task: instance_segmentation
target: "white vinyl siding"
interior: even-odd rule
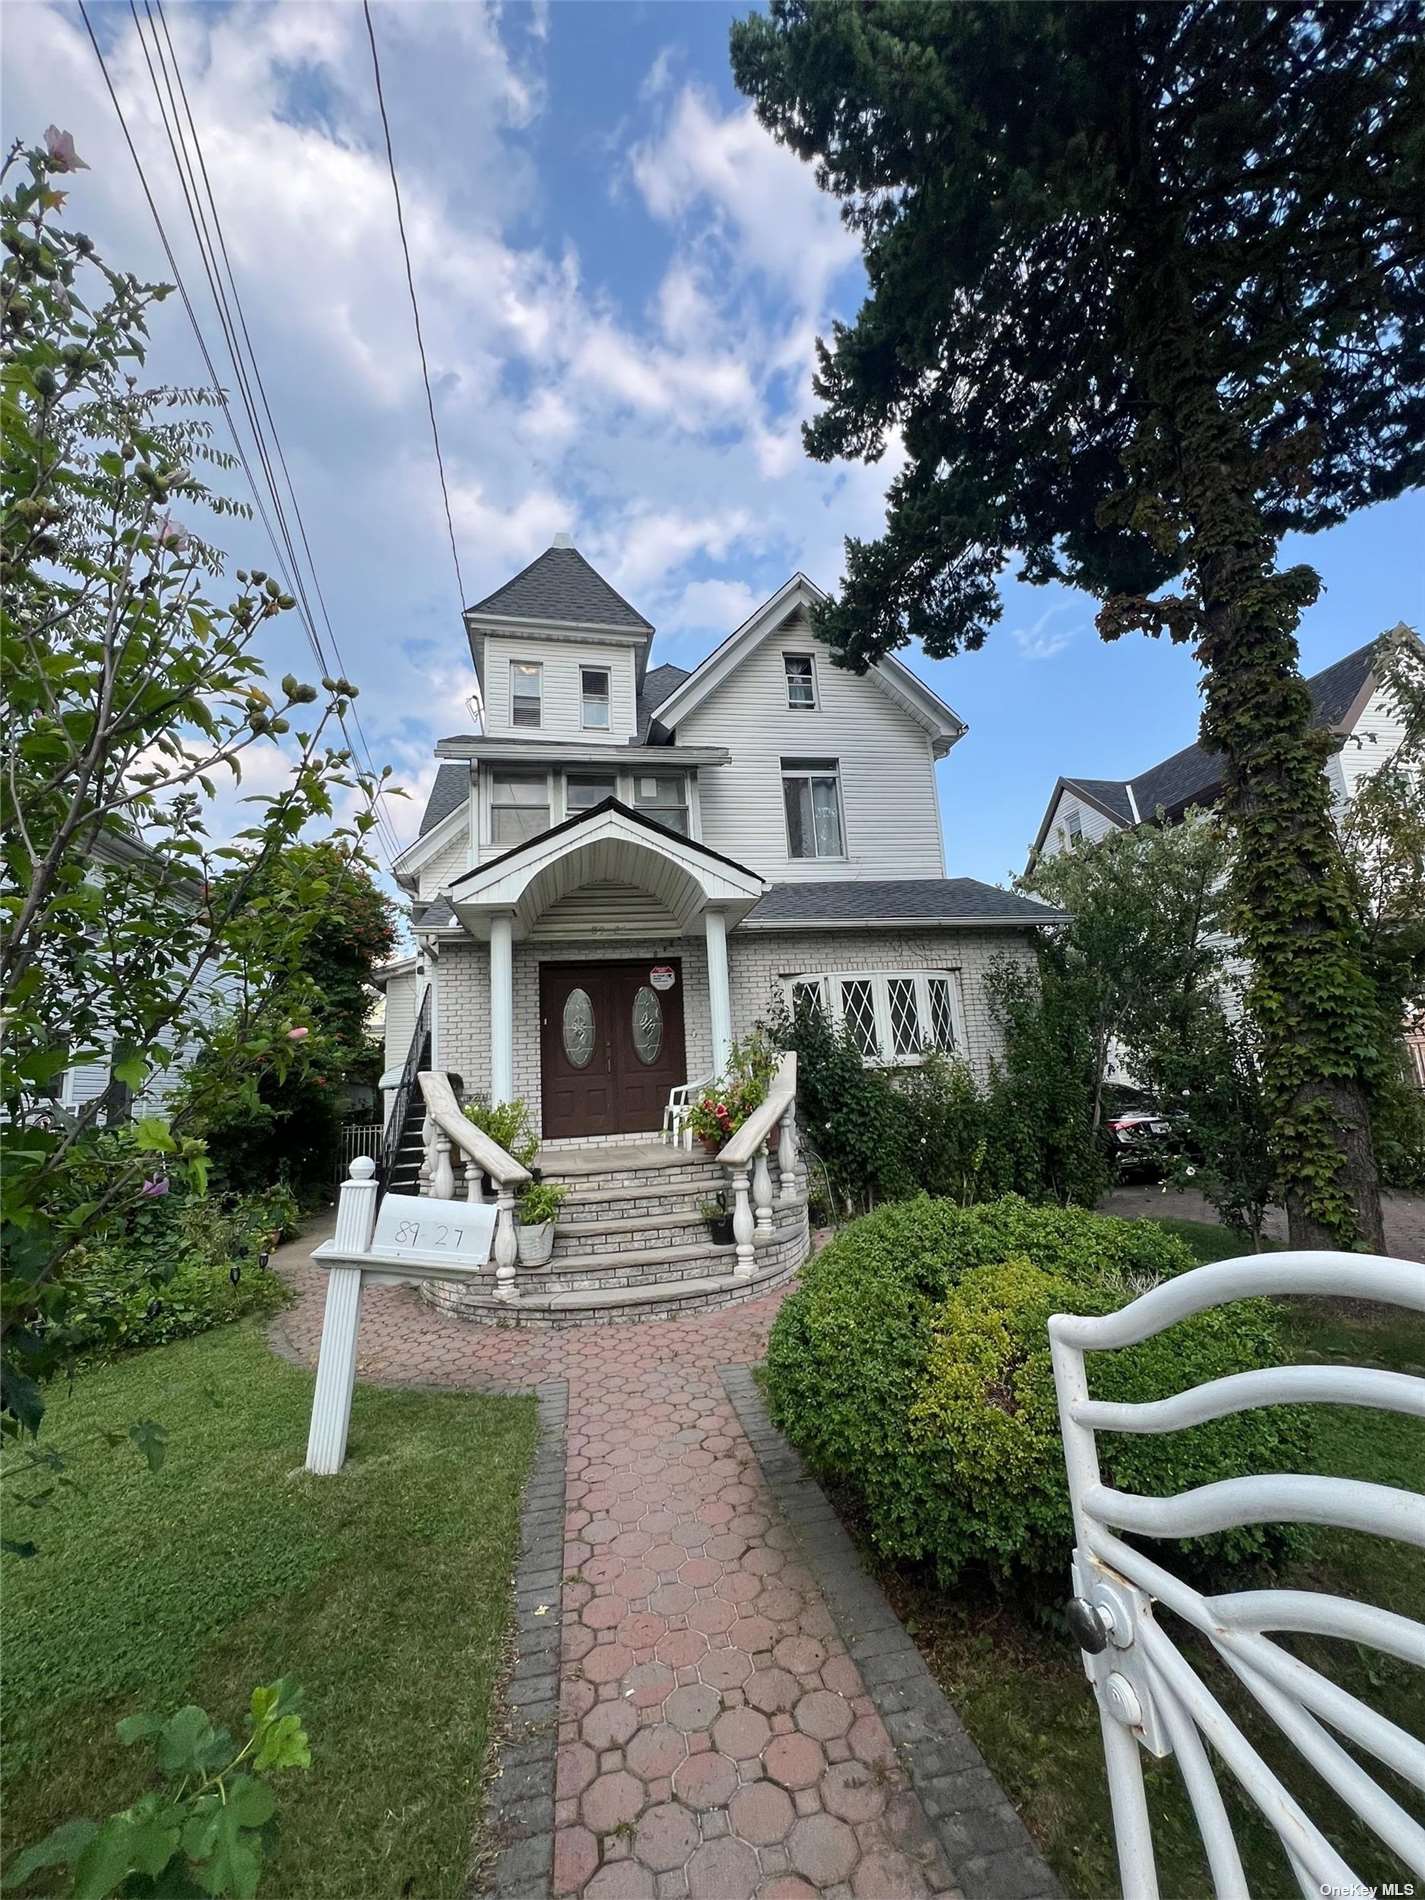
[[[1336,798],[1348,800],[1354,797],[1361,782],[1394,757],[1404,739],[1404,724],[1399,709],[1386,691],[1378,687],[1373,693],[1351,733],[1346,736],[1339,750],[1328,763],[1328,772]]]
[[[425,901],[431,900],[466,870],[470,868],[468,836],[463,832],[436,853],[418,870],[419,897]]]
[[[1042,856],[1052,856],[1070,847],[1074,837],[1073,822],[1077,818],[1080,838],[1089,843],[1096,843],[1111,831],[1122,828],[1095,807],[1080,799],[1067,789],[1061,794],[1042,847]]]
[[[634,648],[600,644],[594,635],[587,642],[499,635],[488,638],[485,648],[486,697],[485,728],[489,737],[531,737],[533,729],[514,725],[511,672],[513,663],[538,663],[542,670],[540,739],[627,744],[636,733]],[[586,669],[608,673],[608,726],[588,728],[583,721],[583,674]]]
[[[792,711],[788,706],[784,652],[808,650],[805,618],[798,612],[765,639],[700,706],[677,723],[679,745],[725,745],[734,756],[729,766],[705,769],[698,775],[702,838],[707,845],[775,881],[945,876],[931,735],[872,679],[848,672],[817,655],[817,708]],[[845,856],[793,859],[788,848],[781,763],[784,756],[836,757],[839,761]]]

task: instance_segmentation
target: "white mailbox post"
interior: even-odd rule
[[[340,1192],[335,1236],[312,1252],[312,1261],[329,1273],[305,1468],[319,1475],[337,1474],[345,1459],[355,1373],[362,1286],[367,1279],[380,1284],[415,1284],[428,1279],[470,1279],[489,1263],[497,1212],[493,1204],[388,1194],[378,1208],[374,1161],[358,1156]]]

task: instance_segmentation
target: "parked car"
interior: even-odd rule
[[[1100,1133],[1114,1174],[1119,1180],[1163,1180],[1174,1160],[1186,1150],[1187,1138],[1185,1119],[1179,1111],[1168,1110],[1144,1091],[1121,1087],[1106,1091]]]

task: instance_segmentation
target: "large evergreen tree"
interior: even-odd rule
[[[820,624],[837,657],[857,669],[917,636],[935,657],[980,646],[1001,610],[998,579],[1008,564],[1033,584],[1060,580],[1096,595],[1105,639],[1135,630],[1193,642],[1205,671],[1204,743],[1221,752],[1239,841],[1233,919],[1254,963],[1251,1005],[1262,1035],[1272,1116],[1297,1244],[1380,1243],[1380,1215],[1366,1101],[1385,1041],[1331,811],[1293,630],[1320,583],[1309,565],[1277,566],[1282,533],[1319,530],[1418,481],[1425,466],[1425,263],[1418,217],[1425,198],[1425,44],[1419,0],[1341,0],[1329,5],[923,3],[908,0],[775,0],[732,30],[734,75],[769,130],[817,167],[862,239],[871,292],[856,321],[820,347],[820,412],[805,432],[813,456],[877,458],[898,437],[908,460],[890,487],[885,535],[847,546],[847,586]]]

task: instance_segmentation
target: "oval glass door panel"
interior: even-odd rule
[[[644,985],[637,990],[633,1005],[632,1035],[636,1054],[645,1065],[651,1065],[657,1061],[663,1040],[663,1013],[659,996],[651,987]]]
[[[575,988],[569,994],[563,1006],[562,1019],[562,1038],[565,1055],[572,1066],[580,1069],[588,1065],[593,1053],[595,1036],[594,1014],[590,995],[581,988]]]

